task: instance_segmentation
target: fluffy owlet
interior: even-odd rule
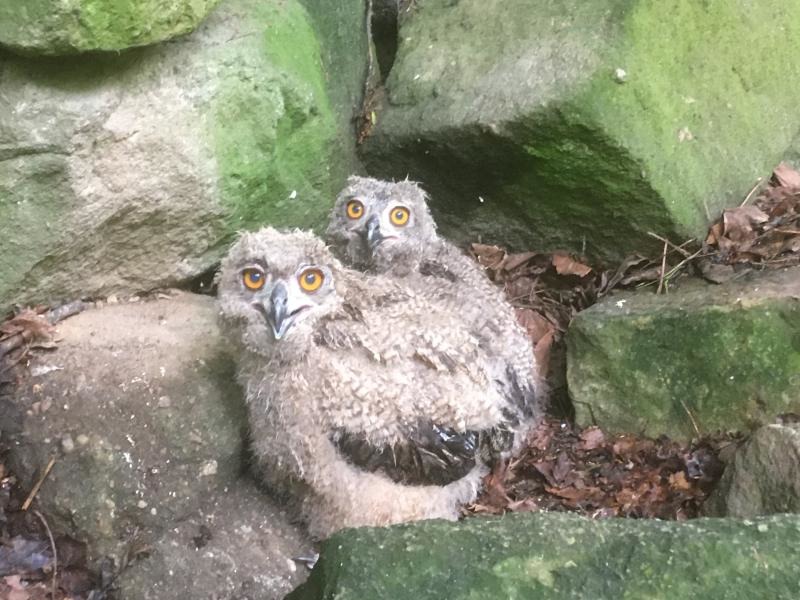
[[[530,340],[517,321],[514,311],[501,292],[486,276],[478,264],[449,242],[438,236],[435,223],[429,211],[425,192],[415,183],[407,180],[394,183],[375,179],[353,176],[336,200],[327,231],[330,241],[346,262],[353,267],[389,276],[419,294],[449,308],[477,338],[496,363],[491,373],[500,384],[511,389],[521,386],[526,396],[526,410],[529,426],[542,412],[543,385],[540,380]]]
[[[487,464],[509,448],[524,399],[522,389],[510,390],[496,384],[493,374],[494,365],[479,340],[449,308],[383,277],[345,269],[314,234],[297,231],[285,233],[268,228],[256,233],[244,233],[224,260],[219,278],[219,300],[224,327],[238,347],[239,376],[246,393],[254,451],[270,484],[298,497],[311,534],[319,538],[346,526],[380,525],[425,518],[456,519],[459,505],[474,499]]]

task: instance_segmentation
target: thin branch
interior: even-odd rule
[[[679,399],[679,401],[689,417],[693,427],[698,437],[703,436],[697,422],[691,411],[683,400],[684,399]]]
[[[694,239],[688,240],[679,246],[677,246],[671,242],[667,239],[653,232],[648,231],[646,234],[662,242],[669,245],[673,250],[678,252],[682,254],[683,256],[687,257],[691,254],[684,247],[688,245],[694,241]]]
[[[746,205],[750,200],[757,190],[759,189],[763,182],[763,178],[759,176],[756,182],[740,205],[741,208]]]
[[[691,261],[699,256],[704,252],[702,248],[683,260],[670,270],[667,275],[667,279],[669,279],[682,268]]]
[[[55,457],[51,457],[41,476],[31,490],[21,508],[22,511],[27,511],[39,490],[52,468],[55,462]]]
[[[57,550],[52,532],[45,518],[38,510],[34,509],[33,512],[40,520],[46,531],[51,545],[53,556],[51,587],[51,600],[56,600],[56,591],[57,587],[56,583],[58,563]]]

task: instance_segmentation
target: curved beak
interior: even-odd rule
[[[284,281],[277,281],[270,295],[270,306],[266,316],[268,321],[272,328],[275,339],[279,340],[284,336],[291,325],[292,321],[292,316],[288,311],[288,291]]]
[[[377,215],[373,215],[368,220],[366,226],[366,232],[365,237],[370,250],[374,250],[384,239],[380,229],[379,219]]]

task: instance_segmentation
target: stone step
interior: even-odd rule
[[[471,518],[455,524],[437,520],[393,527],[344,530],[323,543],[320,559],[308,582],[289,595],[286,600],[345,600],[390,598],[394,600],[457,600],[521,598],[551,599],[616,600],[623,598],[668,598],[676,600],[702,598],[769,598],[773,600],[793,600],[800,597],[800,565],[789,549],[800,543],[800,516],[790,515],[748,521],[704,519],[683,523],[658,521],[612,519],[594,520],[569,514],[541,513],[489,518]]]

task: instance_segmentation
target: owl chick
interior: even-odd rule
[[[448,306],[478,338],[488,354],[494,358],[493,377],[511,393],[521,388],[525,396],[523,422],[530,426],[543,411],[543,389],[530,340],[517,321],[514,311],[501,292],[485,275],[477,263],[449,242],[438,236],[435,223],[429,211],[425,192],[415,183],[407,180],[394,183],[368,178],[353,176],[335,202],[327,231],[328,239],[350,266],[391,276],[421,295],[435,299],[439,305]],[[518,431],[518,446],[524,438],[524,431]]]
[[[247,397],[253,449],[271,486],[298,496],[311,535],[322,538],[343,527],[387,524],[427,518],[457,519],[459,506],[475,498],[487,463],[510,447],[519,411],[491,378],[489,360],[481,343],[450,310],[383,277],[367,275],[344,268],[314,234],[297,231],[287,233],[268,228],[256,233],[243,234],[224,260],[219,277],[219,301],[224,327],[238,348],[239,376]]]

